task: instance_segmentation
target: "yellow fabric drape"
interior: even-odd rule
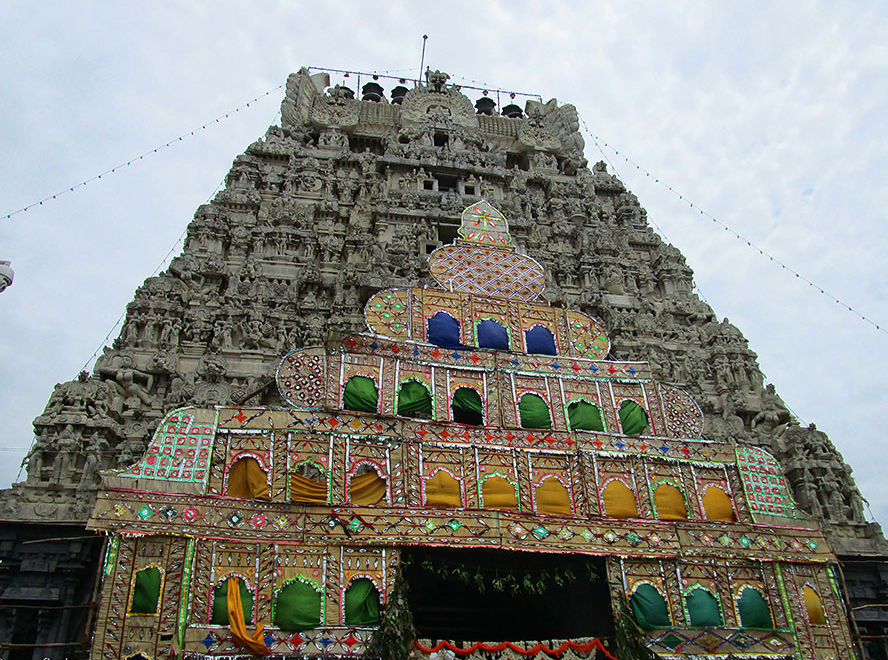
[[[239,580],[235,579],[229,579],[227,585],[227,604],[230,629],[236,644],[245,648],[255,655],[264,655],[270,653],[270,649],[265,645],[263,635],[264,626],[257,623],[255,631],[251,634],[246,631],[245,619],[240,595]]]
[[[444,470],[439,470],[434,476],[426,480],[425,489],[425,493],[426,505],[434,507],[457,508],[462,506],[462,504],[459,481],[454,478]]]
[[[266,474],[255,459],[247,457],[239,460],[229,470],[227,496],[249,499],[269,499],[269,492]]]
[[[657,488],[654,494],[654,502],[658,519],[665,520],[674,520],[687,519],[688,516],[685,502],[681,491],[673,485],[664,483]]]
[[[604,508],[604,515],[615,518],[635,518],[639,517],[635,495],[622,481],[616,480],[610,482],[605,488],[602,493],[602,497]]]
[[[706,519],[716,521],[735,521],[736,518],[731,499],[721,488],[714,486],[710,486],[706,491],[702,497],[703,506]]]
[[[375,471],[371,471],[364,474],[352,477],[349,486],[349,499],[351,504],[360,505],[375,505],[385,501],[386,491],[386,482]]]
[[[311,479],[295,473],[292,473],[290,477],[290,501],[315,504],[327,504],[327,486],[326,482],[322,482]]]
[[[812,625],[826,625],[825,616],[821,600],[819,596],[814,589],[806,585],[803,590],[803,596],[809,620]]]
[[[567,490],[557,478],[548,478],[535,488],[535,499],[537,512],[540,513],[558,515],[572,515],[570,496]]]
[[[491,476],[484,480],[482,486],[482,500],[484,508],[489,509],[518,510],[515,486],[503,477],[497,476]]]

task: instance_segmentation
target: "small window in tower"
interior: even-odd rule
[[[473,196],[476,194],[475,191],[475,186],[473,185],[466,185],[464,188],[464,193],[467,195]]]
[[[458,181],[457,177],[447,175],[437,174],[433,176],[438,181],[438,192],[456,192],[458,189]]]
[[[458,236],[458,225],[441,224],[437,224],[437,236],[442,245],[448,245],[454,242]]]
[[[434,190],[434,181],[432,180],[424,180],[423,183],[423,189],[427,191],[431,191]]]
[[[446,132],[435,132],[433,140],[434,146],[439,147],[443,147],[448,144],[449,136]]]

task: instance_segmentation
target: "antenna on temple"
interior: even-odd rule
[[[425,34],[422,36],[423,42],[422,49],[421,62],[418,79],[417,80],[421,82],[423,73],[424,61],[425,52],[426,46],[426,42],[429,36]]]

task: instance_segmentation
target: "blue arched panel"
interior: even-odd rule
[[[444,348],[452,349],[463,348],[460,339],[460,326],[458,321],[449,314],[440,310],[432,317],[427,320],[428,334],[428,342]]]
[[[505,328],[494,320],[486,319],[477,324],[477,343],[480,348],[485,348],[508,351],[510,347],[508,334]]]
[[[525,331],[525,338],[528,355],[529,354],[557,355],[557,351],[554,336],[550,330],[540,325],[536,325],[532,328]]]

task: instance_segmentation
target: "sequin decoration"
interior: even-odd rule
[[[580,312],[568,311],[566,314],[570,332],[570,339],[573,350],[572,356],[600,360],[605,358],[609,351],[609,340],[603,326],[593,318]]]
[[[506,218],[501,212],[484,199],[464,209],[461,218],[461,225],[457,232],[464,240],[501,247],[508,247],[512,245]]]
[[[189,407],[176,410],[169,414],[158,427],[146,452],[137,464],[120,472],[115,476],[124,477],[156,479],[173,482],[196,483],[205,483],[209,470],[209,462],[216,429],[216,411]]]
[[[796,508],[787,486],[781,467],[773,456],[764,450],[754,447],[736,446],[737,463],[751,512],[793,518],[805,518]]]
[[[534,259],[511,250],[461,245],[451,245],[436,249],[429,257],[430,273],[443,288],[452,291],[461,291],[491,297],[513,298],[524,301],[531,301],[538,297],[545,285],[544,269]]]
[[[323,406],[325,397],[325,350],[321,346],[303,349],[298,349],[284,356],[277,370],[276,379],[280,393],[288,402],[297,407],[314,408]]]
[[[409,308],[410,294],[408,289],[387,289],[374,294],[368,302],[365,308],[365,317],[368,327],[373,333],[394,339],[409,339]]]
[[[701,436],[703,425],[703,414],[696,402],[689,394],[675,387],[663,384],[658,385],[665,415],[668,433],[671,437],[692,438],[697,438]]]

